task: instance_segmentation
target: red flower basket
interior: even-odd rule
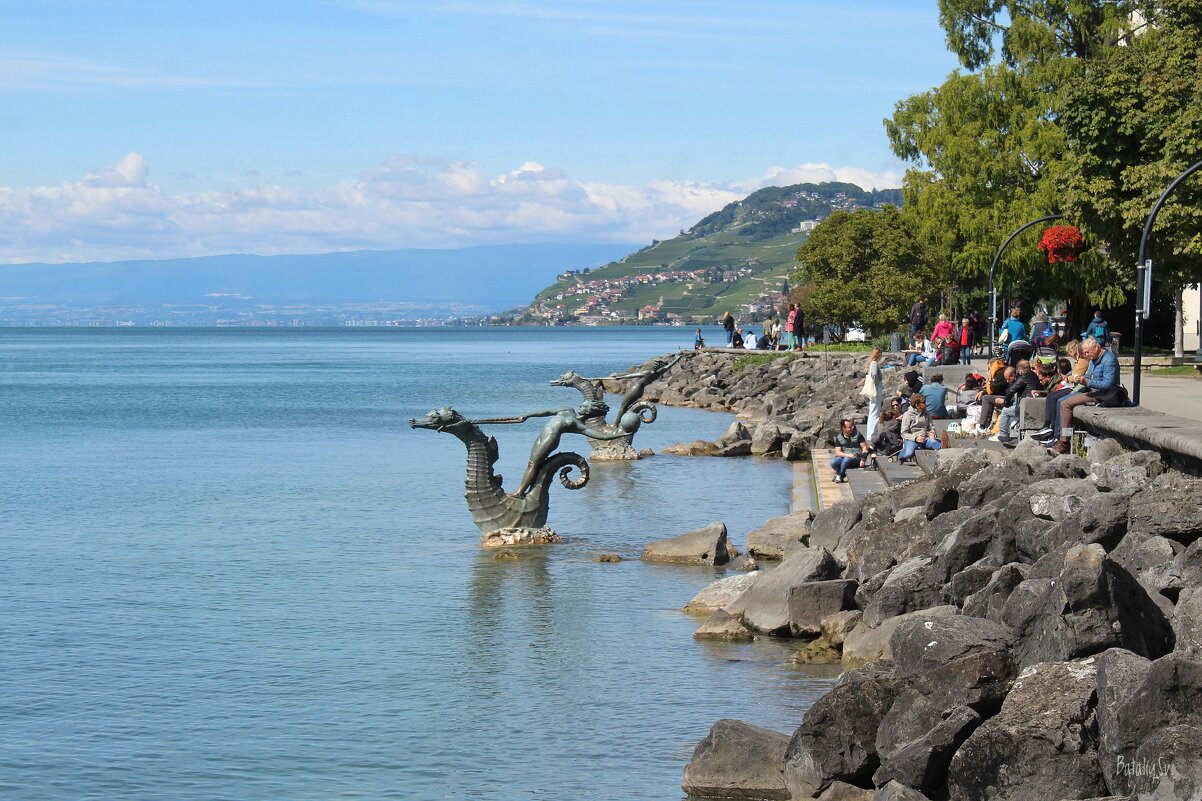
[[[1085,248],[1084,241],[1080,231],[1076,226],[1052,226],[1044,230],[1041,240],[1038,245],[1039,250],[1046,253],[1049,263],[1054,263],[1059,261],[1072,262],[1077,262],[1080,254]]]

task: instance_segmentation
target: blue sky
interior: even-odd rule
[[[956,66],[938,26],[935,0],[857,2],[656,0],[642,2],[330,0],[167,2],[41,0],[3,3],[5,27],[0,43],[0,137],[7,157],[0,166],[0,254],[0,261],[75,260],[232,252],[268,253],[530,241],[640,241],[669,235],[733,198],[770,183],[836,177],[879,186],[897,185],[903,166],[890,155],[881,123],[897,99],[937,84]]]

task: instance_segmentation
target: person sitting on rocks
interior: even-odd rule
[[[943,373],[936,373],[931,376],[931,380],[920,389],[920,393],[926,398],[928,410],[931,417],[937,419],[944,419],[950,416],[945,402],[949,390],[943,384]]]
[[[834,454],[829,465],[837,472],[834,478],[834,483],[846,483],[846,469],[861,467],[863,462],[868,458],[868,445],[863,436],[856,428],[852,420],[845,418],[840,422],[840,429],[834,438]]]
[[[890,409],[886,411],[892,411],[895,419],[899,420],[905,409],[905,404],[901,397],[894,397],[890,403]]]
[[[940,450],[941,445],[931,424],[931,420],[926,408],[926,398],[920,393],[916,393],[911,397],[909,407],[903,416],[900,428],[903,444],[898,460],[900,464],[908,463],[918,449]]]
[[[1069,454],[1073,411],[1076,407],[1085,405],[1122,406],[1126,401],[1126,393],[1120,382],[1120,375],[1117,357],[1111,350],[1104,348],[1094,337],[1087,337],[1080,350],[1091,362],[1085,376],[1073,380],[1083,390],[1065,398],[1059,403],[1059,429],[1056,433],[1057,440],[1050,450],[1055,454]]]
[[[901,450],[903,444],[900,431],[902,413],[900,401],[895,401],[895,407],[883,412],[881,421],[871,442],[871,447],[875,453],[887,456],[893,456]]]
[[[969,373],[956,391],[954,403],[947,405],[948,417],[964,417],[966,408],[975,403],[978,396],[981,392],[982,376],[974,373]]]
[[[998,434],[990,437],[991,441],[1007,444],[1013,442],[1015,438],[1011,436],[1011,428],[1014,424],[1021,400],[1027,397],[1037,397],[1047,390],[1048,378],[1029,362],[1024,360],[1018,366],[1020,374],[1010,385],[1000,404],[1002,408],[1000,417]]]
[[[917,371],[909,370],[903,376],[903,386],[896,391],[895,398],[900,404],[899,417],[905,410],[909,403],[909,399],[913,394],[921,391],[923,384]]]

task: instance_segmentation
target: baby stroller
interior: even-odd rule
[[[1015,340],[1005,347],[1003,357],[1007,366],[1017,366],[1018,362],[1024,360],[1030,360],[1035,350],[1034,346],[1029,342],[1025,340]]]

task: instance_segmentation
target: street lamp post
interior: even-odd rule
[[[1140,242],[1137,265],[1137,300],[1135,313],[1132,403],[1138,407],[1140,400],[1141,366],[1142,362],[1142,325],[1145,315],[1145,308],[1150,309],[1151,280],[1149,272],[1152,266],[1146,258],[1147,246],[1156,217],[1169,196],[1182,182],[1192,174],[1202,168],[1202,160],[1185,169],[1166,189],[1154,206],[1146,222]]]
[[[995,255],[989,271],[989,293],[991,301],[991,311],[989,337],[991,343],[997,331],[997,296],[995,284],[995,274],[1001,258],[1008,245],[1021,233],[1032,226],[1042,223],[1063,218],[1064,214],[1052,214],[1029,222],[1016,229],[1002,244]]]

